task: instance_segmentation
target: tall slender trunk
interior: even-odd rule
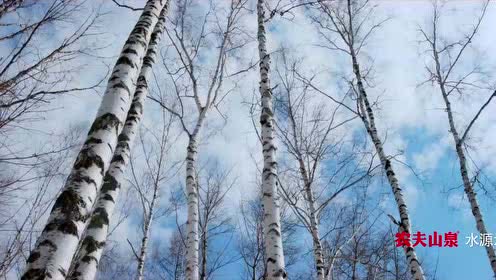
[[[329,267],[327,273],[327,280],[333,280],[333,274],[334,264],[336,259],[338,255],[337,254],[341,252],[339,251],[337,251],[335,256],[332,256],[329,261]]]
[[[186,280],[199,280],[199,205],[198,188],[195,175],[196,171],[197,150],[198,146],[198,139],[201,128],[206,115],[207,108],[202,108],[194,131],[189,137],[189,142],[187,147],[186,168],[186,185],[188,208],[187,228],[186,251]]]
[[[315,205],[315,201],[311,183],[303,160],[299,152],[297,152],[298,156],[298,160],[300,168],[300,172],[302,177],[308,210],[309,214],[310,228],[308,229],[312,237],[314,260],[316,267],[316,280],[324,280],[326,275],[325,270],[325,263],[322,244],[320,238],[319,227],[319,223],[317,217],[317,213]]]
[[[92,215],[79,251],[74,262],[74,268],[67,279],[76,280],[91,280],[95,278],[98,266],[106,241],[109,229],[110,220],[114,211],[116,202],[118,198],[120,189],[125,179],[124,172],[130,160],[131,147],[138,132],[139,127],[143,114],[143,110],[148,92],[148,84],[147,82],[151,72],[152,66],[155,60],[161,35],[163,31],[168,7],[167,3],[162,10],[158,21],[153,31],[148,49],[146,55],[143,60],[143,66],[140,73],[136,89],[131,106],[128,113],[124,128],[118,138],[118,142],[116,150],[104,179],[102,188]]]
[[[148,218],[144,225],[143,234],[143,236],[141,242],[140,253],[138,257],[138,262],[136,280],[142,280],[144,276],[144,270],[146,255],[147,248],[150,229],[151,220],[151,216],[149,221]]]
[[[265,257],[267,280],[279,280],[287,278],[285,267],[282,243],[280,216],[277,174],[276,148],[274,140],[274,126],[272,96],[269,78],[270,58],[266,48],[266,39],[264,23],[265,18],[264,5],[264,0],[258,0],[257,6],[258,26],[258,43],[260,62],[260,83],[261,105],[262,109],[260,117],[262,147],[263,151],[264,165],[262,175],[262,185],[263,197],[262,201],[264,213],[263,223],[264,227]]]
[[[141,243],[140,252],[138,259],[137,273],[136,280],[142,280],[144,277],[144,269],[147,249],[148,245],[148,241],[150,233],[151,223],[152,225],[155,204],[157,200],[158,196],[158,185],[154,185],[154,190],[147,217],[145,218],[143,230],[143,235]]]
[[[200,273],[200,280],[206,280],[207,278],[207,261],[208,237],[208,226],[206,223],[203,230],[202,229],[201,248],[201,254],[202,252],[201,261],[201,265],[202,265]],[[205,224],[207,220],[208,219],[205,219]]]
[[[315,201],[313,196],[313,192],[309,186],[305,191],[306,193],[308,205],[310,213],[310,220],[311,232],[313,243],[314,260],[316,265],[317,280],[325,280],[325,264],[323,252],[322,244],[320,239],[319,226],[316,214],[315,205]]]
[[[468,172],[465,153],[463,149],[463,142],[459,135],[455,125],[450,101],[445,87],[443,81],[439,81],[439,85],[446,108],[450,130],[455,143],[456,151],[459,160],[460,168],[460,172],[462,179],[465,193],[469,201],[472,212],[476,223],[476,227],[480,234],[487,234],[488,232],[477,200],[475,191],[469,177]],[[484,246],[495,278],[496,278],[496,256],[494,248],[491,243],[491,246]],[[436,55],[436,66],[438,77],[441,77],[439,61]]]
[[[76,250],[91,210],[99,192],[103,177],[108,168],[117,144],[117,138],[123,127],[135,88],[142,61],[153,29],[158,20],[159,14],[165,4],[165,0],[149,0],[143,12],[125,44],[118,60],[115,65],[96,118],[91,126],[86,140],[75,162],[72,170],[61,193],[56,200],[49,217],[47,223],[27,261],[26,271],[22,277],[23,280],[36,279],[65,279],[73,256]]]
[[[398,209],[400,216],[400,223],[398,231],[411,234],[411,224],[406,203],[404,200],[402,190],[400,187],[391,163],[384,151],[382,142],[379,137],[376,128],[374,114],[363,85],[361,74],[354,49],[350,48],[354,73],[359,93],[359,98],[358,100],[364,125],[374,145],[392,190]],[[411,274],[415,280],[423,280],[424,276],[423,271],[413,247],[405,247],[405,251]]]

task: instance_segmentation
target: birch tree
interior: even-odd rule
[[[254,201],[248,201],[241,204],[241,220],[239,227],[239,233],[238,250],[244,263],[245,271],[245,277],[242,279],[253,280],[263,279],[265,275],[265,266],[264,261],[265,257],[263,231],[263,210],[260,203],[256,200]]]
[[[481,82],[483,74],[478,64],[471,69],[465,69],[462,64],[466,58],[486,14],[490,1],[484,1],[481,12],[475,23],[461,39],[448,39],[443,36],[440,25],[442,7],[437,2],[433,2],[433,14],[430,24],[430,30],[420,29],[423,42],[428,48],[431,64],[427,69],[430,78],[425,82],[431,82],[437,86],[443,101],[448,122],[449,132],[452,137],[458,159],[464,190],[469,202],[472,213],[476,223],[476,227],[481,235],[486,235],[488,231],[479,204],[474,184],[477,175],[471,176],[467,156],[466,143],[472,129],[481,115],[496,95],[494,88]],[[488,96],[468,123],[461,126],[455,116],[456,112],[453,102],[456,96],[475,95],[479,91]],[[496,278],[496,255],[492,245],[484,246],[493,272]]]
[[[324,42],[321,46],[330,50],[342,52],[349,58],[353,79],[348,81],[351,89],[351,95],[355,105],[349,106],[340,100],[321,90],[310,80],[306,79],[309,86],[323,94],[337,104],[342,104],[360,118],[374,147],[393,194],[400,217],[399,221],[393,220],[398,227],[398,232],[412,234],[411,221],[406,202],[392,163],[392,157],[386,154],[383,143],[377,129],[373,105],[367,92],[366,75],[368,71],[364,72],[359,63],[359,56],[368,38],[384,22],[372,23],[366,23],[372,13],[369,1],[345,0],[347,1],[325,2],[319,3],[317,12],[311,18],[317,27],[318,32],[322,37]],[[409,264],[411,274],[414,279],[425,279],[423,270],[414,248],[405,246],[404,251]]]
[[[176,102],[167,102],[166,97],[162,95],[151,98],[180,119],[184,131],[188,137],[188,143],[186,151],[186,171],[185,182],[188,206],[187,233],[186,246],[187,250],[186,265],[186,280],[196,280],[199,276],[199,235],[198,188],[195,176],[199,151],[198,147],[202,130],[207,120],[207,116],[213,109],[220,113],[219,106],[224,99],[233,89],[225,90],[224,83],[227,78],[226,74],[228,61],[234,58],[236,53],[245,43],[245,35],[240,27],[240,23],[247,0],[233,0],[228,2],[226,7],[216,4],[213,0],[208,2],[206,12],[201,16],[196,15],[199,2],[186,0],[177,2],[176,13],[165,30],[170,43],[169,47],[174,55],[175,61],[164,61],[164,67],[176,96]],[[212,50],[208,49],[215,45],[215,58],[212,63],[203,59]],[[194,101],[193,108],[187,103],[188,99]],[[193,28],[198,22],[202,24],[197,28]],[[190,114],[189,109],[196,113]]]
[[[135,250],[133,245],[130,244],[137,262],[137,267],[135,279],[140,280],[145,278],[145,271],[146,259],[149,249],[151,232],[154,220],[167,216],[170,211],[170,207],[160,207],[159,200],[163,188],[177,173],[179,164],[172,162],[170,157],[171,151],[178,137],[174,135],[173,116],[164,110],[162,113],[161,124],[161,128],[157,133],[149,129],[146,134],[140,135],[142,154],[144,162],[144,166],[142,176],[138,175],[137,167],[131,160],[132,181],[132,186],[136,191],[142,210],[141,239],[139,245],[139,250]],[[151,139],[146,142],[145,137]]]
[[[260,64],[260,84],[261,106],[261,112],[260,116],[262,149],[264,162],[262,176],[262,188],[263,196],[262,200],[264,216],[263,222],[265,255],[265,261],[266,276],[268,280],[278,280],[287,278],[285,267],[281,230],[277,173],[276,148],[275,144],[272,89],[270,85],[269,75],[270,65],[270,57],[267,50],[266,41],[264,0],[258,0],[257,5],[257,14],[258,28],[257,35]]]
[[[75,266],[69,277],[71,279],[94,279],[109,230],[110,220],[114,211],[116,201],[118,200],[119,192],[125,178],[124,172],[129,161],[132,146],[135,137],[138,133],[139,126],[143,115],[144,104],[148,93],[148,85],[152,66],[156,59],[158,50],[158,46],[164,27],[165,19],[168,10],[167,3],[160,13],[159,20],[154,28],[148,48],[142,66],[133,100],[126,119],[123,130],[119,136],[117,146],[108,170],[104,179],[102,188],[96,203],[96,207],[92,214],[83,240],[81,246],[75,259]]]
[[[230,179],[231,175],[229,171],[225,171],[220,168],[219,164],[213,164],[208,161],[205,165],[209,165],[198,172],[197,177],[199,196],[199,205],[200,253],[200,280],[214,279],[215,273],[220,269],[236,261],[238,256],[230,253],[230,248],[234,233],[234,227],[232,224],[232,217],[226,214],[227,210],[225,204],[226,196],[236,183],[236,179]]]
[[[0,255],[0,275],[17,272],[19,278],[29,251],[47,214],[50,201],[58,193],[61,176],[67,176],[67,163],[60,158],[69,157],[80,142],[64,143],[69,146],[60,146],[72,134],[79,134],[80,128],[72,125],[69,132],[46,131],[45,126],[47,120],[52,121],[46,114],[56,109],[53,101],[59,101],[62,95],[88,93],[96,90],[104,77],[95,82],[85,82],[78,79],[80,86],[71,85],[75,78],[86,70],[83,60],[93,58],[89,53],[96,53],[102,48],[102,44],[95,41],[101,34],[98,27],[102,15],[97,8],[91,11],[90,5],[82,1],[32,1],[10,0],[0,3],[0,48],[2,52],[0,59],[0,210],[0,230],[8,230],[1,234],[0,248],[5,249]],[[57,36],[50,36],[54,30],[58,31]],[[64,166],[50,166],[57,162]]]
[[[384,214],[369,208],[368,203],[362,198],[370,199],[367,197],[354,199],[354,204],[344,211],[343,219],[349,222],[343,227],[340,226],[335,237],[326,239],[324,247],[328,261],[328,268],[329,272],[326,279],[405,279],[411,279],[407,264],[405,259],[398,256],[398,249],[394,243],[394,236],[395,232],[380,224],[379,219]]]
[[[159,259],[159,265],[165,273],[163,274],[170,278],[167,279],[180,280],[185,279],[186,254],[185,237],[181,235],[184,230],[176,229],[174,232],[170,240],[169,241],[169,245],[166,253],[160,252],[158,257]]]
[[[78,155],[71,172],[61,193],[55,202],[47,223],[27,261],[27,267],[22,279],[64,279],[67,275],[71,260],[76,250],[88,217],[98,194],[104,175],[107,170],[117,144],[117,137],[121,131],[129,108],[131,104],[131,99],[146,50],[153,29],[158,20],[158,15],[166,2],[157,0],[155,1],[148,1],[143,12],[125,44],[119,58],[116,63],[95,120],[89,131],[87,139]]]
[[[267,272],[265,260],[265,248],[263,224],[264,218],[262,202],[261,201],[262,195],[261,190],[258,196],[250,200],[242,201],[240,209],[240,219],[237,231],[238,236],[237,249],[243,263],[244,271],[242,279],[251,280],[263,280],[267,279]],[[281,206],[281,216],[282,238],[283,245],[285,249],[285,263],[287,270],[299,263],[302,249],[298,243],[298,233],[295,221],[288,206],[283,203]],[[262,185],[258,183],[258,188]]]
[[[302,224],[312,237],[316,274],[316,279],[324,279],[327,274],[320,230],[319,231],[321,214],[340,194],[353,187],[362,184],[366,184],[373,170],[372,164],[366,162],[370,156],[366,153],[360,151],[360,144],[344,139],[342,127],[356,117],[344,119],[340,111],[344,111],[339,105],[334,108],[322,105],[318,96],[312,98],[310,88],[299,80],[295,70],[302,68],[298,61],[290,59],[287,52],[283,50],[280,61],[276,68],[276,80],[279,86],[275,93],[276,101],[276,131],[284,150],[292,160],[284,167],[285,179],[281,180],[282,197],[292,209]],[[294,188],[287,186],[295,179]],[[327,167],[322,173],[321,166],[332,166],[332,168]]]
[[[31,158],[12,162],[27,169],[29,171],[20,170],[22,175],[14,174],[5,178],[3,172],[0,182],[0,230],[2,237],[0,241],[0,279],[20,278],[28,255],[32,245],[31,241],[39,234],[40,223],[49,211],[56,190],[49,188],[54,184],[61,182],[66,178],[69,171],[70,159],[75,156],[85,132],[78,127],[74,127],[62,135],[57,135],[58,142],[50,142],[50,147],[57,152],[45,153]],[[3,171],[8,171],[7,167]]]

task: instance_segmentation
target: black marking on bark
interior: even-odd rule
[[[58,270],[62,275],[65,279],[67,273],[65,269],[59,267]]]
[[[114,114],[110,113],[107,113],[95,119],[90,129],[90,133],[92,133],[98,130],[102,130],[103,129],[107,130],[116,128],[115,129],[117,130],[117,128],[121,123],[119,119]]]
[[[95,257],[91,256],[85,256],[80,260],[83,262],[89,263],[91,261],[95,261],[96,264],[98,264],[98,260]]]
[[[127,48],[122,52],[125,53],[131,53],[135,55],[139,55],[138,54],[133,48],[129,47]]]
[[[96,186],[96,182],[91,177],[84,175],[83,175],[79,172],[75,174],[71,174],[70,178],[69,180],[75,183],[80,183],[84,182],[90,185],[92,185]]]
[[[56,230],[60,231],[60,232],[73,235],[77,237],[79,237],[77,227],[75,223],[71,220],[59,220],[58,223],[54,224],[56,226]],[[79,215],[79,219],[77,220],[84,221],[85,219],[86,218],[81,216],[83,215]]]
[[[103,248],[105,244],[105,242],[100,242],[96,240],[91,236],[88,236],[83,240],[82,245],[86,250],[86,255],[87,255],[96,251],[99,249]]]
[[[102,208],[96,208],[95,210],[92,218],[89,225],[88,224],[88,228],[101,228],[105,225],[108,225],[109,223],[109,218],[106,209]]]
[[[125,134],[121,133],[118,137],[118,141],[120,145],[120,142],[128,141],[130,140],[128,136]]]
[[[115,203],[114,199],[110,194],[106,194],[101,198],[104,200],[113,201],[111,202]]]
[[[28,259],[27,258],[27,263],[32,263],[39,259],[40,255],[40,253],[38,252],[32,252]]]
[[[93,144],[101,144],[102,142],[102,140],[97,138],[91,137],[90,138],[86,140],[84,144],[86,145]]]
[[[40,246],[51,247],[51,248],[56,250],[57,248],[57,247],[52,241],[48,240],[45,240],[41,242],[40,245]]]
[[[75,169],[77,173],[75,174],[80,174],[80,169],[87,169],[94,165],[98,167],[100,170],[100,172],[103,176],[104,164],[104,163],[101,157],[86,147],[85,149],[82,149],[74,165],[74,169]]]
[[[268,233],[269,233],[273,232],[275,235],[280,236],[280,232],[276,229],[273,228],[269,230]]]
[[[106,193],[110,191],[113,191],[120,187],[118,182],[117,181],[113,176],[109,175],[110,176],[106,176],[104,180],[104,184],[102,186],[101,192],[104,193]]]
[[[283,270],[285,269],[280,269],[274,273],[273,276],[276,277],[281,277],[281,275],[283,279],[286,279],[287,277],[287,275],[285,271]]]
[[[132,105],[130,109],[128,114],[131,115],[137,115],[143,113],[143,105],[141,103],[135,102],[136,103],[132,103]],[[138,111],[139,109],[139,113]]]
[[[116,156],[115,154],[112,160],[112,163],[119,162],[123,164],[125,163],[124,158],[123,159],[122,155],[118,154]]]
[[[128,86],[122,81],[121,81],[117,83],[112,86],[112,88],[121,88],[125,90],[128,94],[129,96],[131,92]]]
[[[129,58],[125,56],[122,56],[117,60],[116,65],[125,64],[133,68],[135,67],[131,60]]]
[[[118,147],[124,150],[128,150],[128,152],[130,148],[129,147],[129,143],[127,142],[119,142],[117,147]],[[121,154],[123,153],[121,150]]]
[[[21,280],[43,280],[51,274],[47,273],[45,269],[29,269],[29,270],[25,272],[23,276],[22,275]]]
[[[85,209],[86,203],[82,199],[78,193],[72,189],[68,188],[61,193],[55,202],[52,211],[56,210],[60,210],[63,214],[67,215],[74,216],[74,218],[79,218],[80,212],[80,207]]]

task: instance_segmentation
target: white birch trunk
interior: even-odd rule
[[[482,234],[488,234],[487,229],[477,200],[475,191],[468,175],[468,172],[465,154],[463,147],[463,141],[458,132],[455,123],[451,106],[445,86],[441,69],[439,54],[436,48],[436,44],[433,47],[433,53],[436,69],[436,73],[438,77],[438,82],[443,99],[445,103],[449,126],[455,145],[457,155],[459,160],[460,170],[465,192],[469,201],[473,216],[476,222],[476,229]],[[493,246],[484,246],[495,278],[496,278],[496,254]]]
[[[314,261],[315,261],[317,277],[315,278],[318,280],[325,280],[325,264],[322,245],[320,238],[319,228],[319,224],[317,218],[317,214],[315,208],[315,203],[313,195],[313,192],[310,187],[307,187],[305,191],[306,193],[310,217],[310,227],[311,225],[310,231],[312,236],[313,244]]]
[[[150,205],[149,209],[148,214],[144,222],[143,234],[140,251],[140,254],[138,258],[138,264],[136,280],[144,280],[144,269],[148,244],[148,241],[150,233],[151,224],[152,224],[155,205],[158,197],[158,185],[155,185],[152,199]]]
[[[198,143],[198,136],[204,120],[206,117],[207,108],[202,108],[194,131],[190,136],[187,148],[186,167],[186,185],[188,209],[187,228],[186,251],[186,267],[185,271],[187,280],[199,280],[199,205],[198,188],[195,175],[196,173],[196,166]]]
[[[158,20],[159,14],[165,4],[165,0],[149,0],[143,12],[125,44],[118,60],[115,65],[96,118],[91,127],[86,140],[76,160],[62,192],[56,200],[49,217],[47,223],[27,261],[26,271],[21,279],[25,280],[34,279],[65,279],[73,257],[93,206],[117,144],[117,137],[122,130],[135,88],[141,66],[153,28]]]
[[[450,130],[454,140],[456,148],[456,152],[459,160],[460,170],[465,192],[469,201],[473,216],[476,222],[476,227],[480,234],[487,234],[488,232],[477,200],[475,191],[469,177],[468,172],[465,154],[463,147],[463,143],[456,128],[451,107],[451,104],[443,84],[441,86],[441,90],[446,107],[446,112],[447,112]],[[496,278],[496,256],[494,248],[491,243],[491,246],[484,246],[495,278]]]
[[[106,241],[109,229],[110,220],[113,214],[120,189],[125,180],[124,176],[124,172],[130,160],[131,148],[138,131],[141,120],[143,116],[143,110],[148,92],[148,81],[154,61],[155,61],[159,42],[163,31],[168,8],[166,4],[162,10],[158,21],[153,31],[146,55],[144,58],[136,89],[131,106],[128,113],[124,128],[119,136],[116,151],[113,157],[109,168],[104,179],[102,188],[92,215],[79,251],[75,260],[75,266],[68,279],[75,280],[91,280],[95,278],[98,266]]]
[[[208,240],[208,224],[206,224],[204,229],[202,230],[203,232],[201,240],[202,244],[201,245],[201,258],[202,262],[201,265],[202,265],[200,273],[200,280],[206,280],[207,278],[207,260]],[[207,220],[206,218],[205,221]]]
[[[357,85],[359,93],[359,98],[358,100],[362,116],[362,120],[370,137],[371,138],[389,182],[397,205],[400,217],[398,232],[406,232],[411,234],[411,224],[406,203],[404,200],[402,190],[400,187],[390,161],[384,151],[382,142],[379,137],[376,128],[374,115],[365,90],[355,52],[353,48],[351,48],[351,54],[353,67],[353,71],[357,80]],[[424,274],[413,247],[404,247],[412,278],[416,280],[424,280]]]
[[[304,162],[299,152],[298,153],[298,160],[300,168],[300,172],[302,179],[304,185],[305,197],[307,204],[309,215],[310,228],[308,229],[312,237],[314,260],[316,267],[316,280],[325,280],[325,262],[323,252],[322,243],[320,239],[319,227],[319,223],[317,217],[317,213],[315,205],[315,201],[313,193],[312,188]]]
[[[266,39],[264,22],[265,18],[264,5],[264,0],[258,0],[257,6],[258,26],[258,43],[260,63],[260,83],[261,105],[262,109],[260,119],[262,144],[264,163],[262,175],[262,188],[263,194],[262,203],[264,212],[263,223],[264,234],[266,278],[268,280],[279,280],[287,278],[285,267],[284,257],[282,243],[278,189],[276,151],[276,147],[274,139],[274,133],[272,103],[272,96],[269,78],[270,58],[266,48]]]
[[[136,280],[142,280],[144,276],[144,268],[148,243],[149,234],[150,230],[150,226],[151,220],[146,222],[144,226],[144,234],[142,238],[141,244],[140,253],[138,257],[138,264],[137,271]]]

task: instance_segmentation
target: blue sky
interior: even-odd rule
[[[401,159],[423,175],[420,181],[407,167],[395,163],[400,182],[404,187],[413,222],[414,230],[426,233],[460,231],[458,248],[417,248],[420,259],[427,263],[430,271],[437,266],[436,279],[491,279],[491,272],[485,252],[481,247],[469,248],[465,243],[465,236],[477,232],[461,188],[448,192],[445,191],[460,184],[457,160],[449,137],[446,118],[438,92],[432,87],[416,87],[427,76],[424,67],[427,56],[419,42],[418,27],[427,23],[431,12],[430,1],[377,1],[378,6],[376,13],[378,17],[391,17],[369,42],[360,63],[367,64],[373,62],[375,69],[374,77],[377,87],[369,91],[373,97],[380,96],[382,103],[377,114],[379,130],[382,135],[387,132],[386,150],[391,154],[395,154],[400,150],[404,151]],[[251,72],[241,84],[250,90],[230,97],[227,111],[230,117],[222,132],[208,138],[202,147],[206,157],[221,158],[224,165],[233,169],[241,183],[230,195],[227,206],[230,212],[236,213],[241,199],[253,196],[252,185],[253,179],[249,172],[255,171],[250,153],[257,152],[257,147],[246,106],[241,105],[257,87],[257,72]],[[314,28],[298,10],[293,21],[277,18],[269,23],[269,49],[274,50],[281,46],[297,48],[298,52],[313,69],[326,69],[333,73],[346,72],[348,60],[336,54],[313,46],[319,37]],[[495,116],[492,112],[496,109],[494,103],[488,109],[473,132],[475,141],[482,149],[472,154],[485,167],[490,178],[495,178],[496,148],[492,140],[496,135]],[[447,7],[447,13],[443,21],[443,31],[454,36],[470,27],[482,1],[452,1]],[[475,44],[487,54],[486,61],[490,68],[496,60],[495,38],[491,29],[496,25],[496,5],[491,5]],[[112,9],[109,25],[114,51],[121,45],[130,27],[131,20],[118,24],[117,18],[137,16],[128,11]],[[468,103],[458,99],[455,106],[461,124],[467,120],[485,97],[481,95],[474,98]],[[175,227],[174,221],[158,221],[152,232],[152,240],[163,246]],[[480,195],[481,207],[490,231],[496,233],[495,214],[490,211],[491,202]],[[118,230],[118,239],[124,241],[124,237],[137,240],[135,222],[127,221]],[[336,75],[322,77],[322,85],[338,92]],[[234,270],[239,270],[239,263],[219,272],[216,279],[231,279],[227,275]],[[245,59],[253,61],[257,56],[255,45],[247,45]],[[384,207],[386,213],[396,215],[390,196]],[[254,33],[255,20],[254,14],[245,21]],[[147,117],[144,125],[153,126],[153,117]],[[380,189],[381,193],[390,194],[387,184]],[[147,103],[149,116],[153,114],[153,105]],[[219,117],[212,115],[212,123],[220,121]],[[183,151],[178,148],[176,156],[181,157]],[[361,129],[361,124],[355,123],[354,129]],[[384,216],[383,223],[389,223],[388,219]],[[168,196],[165,191],[163,201]]]
[[[460,187],[450,192],[446,190],[461,185],[456,155],[451,149],[445,152],[431,172],[425,181],[416,180],[416,184],[423,194],[417,201],[411,216],[417,226],[413,229],[430,235],[434,231],[441,233],[450,231],[454,232],[459,231],[459,246],[455,248],[416,248],[420,255],[432,265],[437,261],[437,279],[491,279],[491,271],[484,247],[476,246],[470,247],[466,243],[466,237],[473,233],[478,235],[473,218],[469,210],[466,198],[462,196],[464,190]],[[485,220],[487,221],[488,231],[494,233],[495,228],[493,223],[495,216],[491,209],[491,203],[480,194],[479,199]],[[406,151],[407,158],[414,155],[418,150],[422,150],[426,143],[438,141],[436,137],[417,137],[411,137],[411,147]],[[417,135],[422,135],[420,130]]]
[[[491,279],[491,272],[484,249],[480,247],[471,248],[465,244],[465,237],[477,231],[462,188],[446,191],[461,184],[457,159],[447,127],[447,118],[437,89],[429,85],[417,87],[427,76],[424,68],[428,57],[419,41],[418,27],[426,24],[431,14],[430,1],[375,1],[377,17],[392,17],[371,39],[361,58],[361,63],[374,66],[374,80],[376,87],[369,91],[370,96],[381,99],[380,109],[376,111],[379,133],[388,136],[385,146],[389,155],[404,151],[400,158],[421,174],[421,179],[417,178],[408,167],[395,162],[396,172],[403,187],[411,214],[413,230],[425,233],[459,231],[459,248],[417,248],[420,258],[432,271],[437,265],[436,280]],[[225,213],[237,214],[242,200],[254,197],[256,193],[254,174],[256,169],[252,155],[258,155],[259,149],[245,102],[250,100],[252,92],[258,88],[258,73],[252,70],[239,84],[242,89],[231,95],[223,109],[229,117],[227,123],[217,114],[211,114],[210,127],[223,127],[220,132],[205,138],[201,146],[204,158],[216,158],[224,168],[232,169],[239,183],[228,196]],[[298,56],[304,57],[309,69],[325,70],[327,74],[320,76],[317,82],[331,92],[339,93],[342,89],[336,85],[340,79],[338,74],[349,73],[349,61],[338,54],[314,46],[320,37],[300,9],[292,21],[275,17],[269,24],[269,49],[274,50],[282,46],[294,48]],[[108,0],[90,2],[96,6],[103,2],[103,10],[111,12],[105,16],[103,24],[105,33],[101,41],[110,45],[99,53],[103,57],[93,60],[72,83],[81,84],[94,82],[107,72],[105,64],[112,65],[139,13],[117,8]],[[51,132],[24,140],[36,146],[49,141],[50,137],[75,125],[87,128],[96,113],[101,94],[86,93],[79,95],[67,95],[51,104],[57,109],[47,113],[46,122],[32,124]],[[470,154],[479,165],[483,166],[490,180],[496,181],[496,104],[492,103],[486,110],[473,130],[470,141],[476,148]],[[469,60],[481,60],[490,73],[496,69],[496,37],[493,30],[496,25],[496,4],[492,3],[474,43],[475,49],[470,50]],[[482,1],[449,1],[442,22],[442,30],[448,36],[456,37],[466,31],[473,23]],[[120,250],[127,255],[131,254],[126,239],[137,243],[139,239],[138,221],[140,217],[139,212],[120,225],[111,238],[120,245]],[[488,95],[482,93],[474,96],[454,100],[457,122],[463,127]],[[165,247],[175,228],[174,218],[157,220],[152,230],[152,244]],[[493,209],[494,202],[480,194],[479,200],[489,231],[496,234],[496,214]],[[153,104],[147,103],[144,125],[150,128],[156,127],[159,110]],[[389,195],[382,206],[384,212],[397,216],[388,185],[383,185],[376,191]],[[247,45],[242,58],[246,61],[256,61],[259,57],[254,43]],[[173,152],[171,159],[184,158],[185,140],[182,136]],[[170,189],[181,185],[182,176],[162,191],[161,204],[166,205]],[[233,271],[240,271],[239,264],[227,266],[215,279],[231,279],[228,274]],[[245,23],[254,36],[256,29],[256,20],[253,14],[245,18]],[[137,204],[124,200],[126,210],[139,209]],[[137,6],[143,5],[144,0],[122,1]],[[355,122],[350,129],[362,129],[361,123]],[[183,212],[178,219],[183,222],[186,216]],[[380,222],[390,223],[386,216]],[[303,237],[301,243],[309,245]],[[231,70],[241,68],[234,65]]]

